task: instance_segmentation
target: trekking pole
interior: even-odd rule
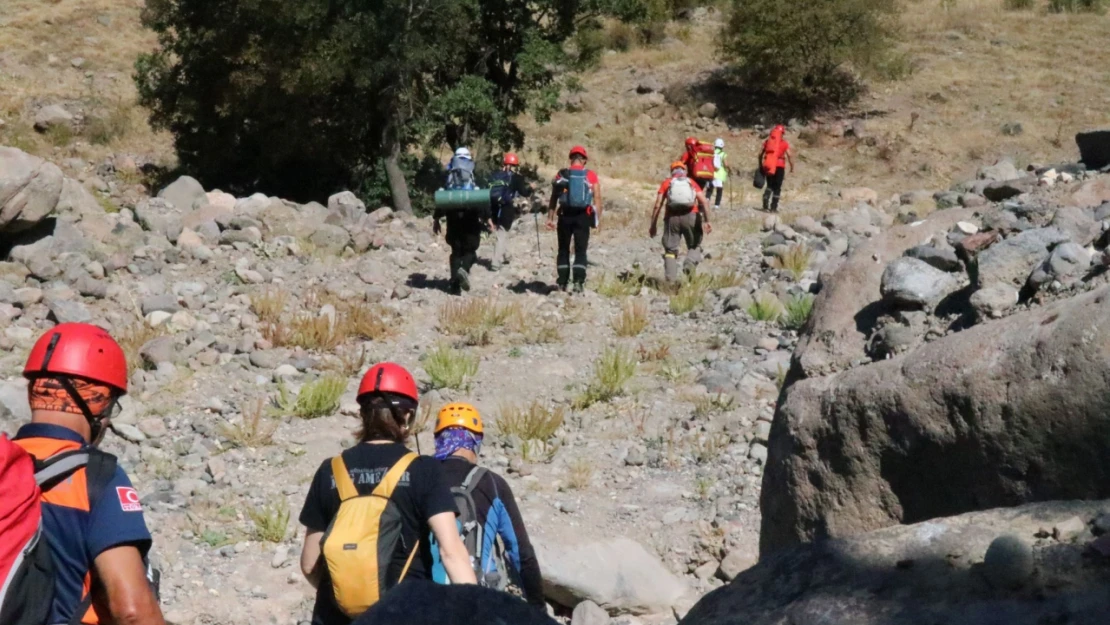
[[[542,255],[540,241],[540,237],[538,221],[538,214],[533,210],[534,221],[537,245],[537,254],[538,258],[542,259]]]

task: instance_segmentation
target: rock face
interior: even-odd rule
[[[1110,368],[1104,355],[1110,352],[1110,323],[1110,290],[1110,286],[939,339],[901,356],[827,377],[799,381],[789,388],[773,424],[761,498],[762,517],[761,554],[818,538],[845,536],[899,523],[910,523],[979,509],[1053,499],[1085,499],[1110,496],[1110,397],[1104,391],[1110,384]]]
[[[1006,239],[988,248],[978,256],[977,269],[977,281],[980,286],[1001,283],[1022,286],[1032,271],[1048,254],[1053,247],[1068,240],[1066,233],[1054,228],[1039,228],[1026,231]]]
[[[64,177],[57,166],[15,148],[0,147],[0,233],[13,233],[32,227],[53,213],[61,195]]]
[[[957,223],[971,218],[974,212],[969,209],[949,209],[934,213],[917,226],[896,226],[860,245],[843,261],[831,265],[820,277],[822,288],[816,299],[808,333],[802,336],[794,352],[791,376],[812,377],[844,369],[863,354],[868,336],[861,320],[875,314],[874,310],[880,306],[882,272],[875,269],[902,256],[908,249],[925,244],[937,234],[946,232]]]
[[[673,575],[638,543],[625,537],[607,541],[578,545],[562,545],[557,549],[537,545],[537,552],[543,572],[545,593],[549,599],[565,606],[573,606],[588,599],[610,612],[625,612],[639,614],[669,611],[686,591],[685,585]]]
[[[887,528],[854,537],[795,547],[763,559],[758,565],[740,574],[732,583],[708,594],[692,608],[679,625],[856,625],[861,624],[904,625],[1037,625],[1048,622],[1087,625],[1103,624],[1110,613],[1110,567],[1084,558],[1085,544],[1066,544],[1044,536],[1043,530],[1076,515],[1087,524],[1110,507],[1110,501],[1096,502],[1051,502],[973,513],[906,526]]]

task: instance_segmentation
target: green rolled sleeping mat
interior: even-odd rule
[[[434,202],[436,209],[449,211],[458,210],[472,210],[490,207],[491,198],[490,189],[462,190],[454,190],[438,189],[434,195]]]

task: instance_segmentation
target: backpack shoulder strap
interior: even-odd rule
[[[393,465],[373,491],[373,495],[389,498],[412,462],[418,458],[417,454],[413,452],[409,452]]]
[[[483,467],[475,466],[468,474],[462,483],[461,486],[462,491],[468,494],[472,493],[476,489],[482,478],[488,471]]]
[[[332,458],[331,465],[333,476],[341,502],[358,496],[357,490],[348,472],[348,471],[341,454]]]
[[[76,449],[59,453],[42,460],[35,459],[34,465],[35,479],[41,490],[48,491],[71,475],[76,471],[89,463],[90,457],[89,451],[85,449]]]
[[[86,471],[87,492],[91,511],[93,510],[115,475],[118,463],[117,458],[113,455],[95,448],[89,448],[89,459]]]

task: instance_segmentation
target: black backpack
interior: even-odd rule
[[[513,172],[501,170],[491,174],[489,183],[491,202],[495,217],[500,217],[502,210],[511,207],[516,197],[516,191],[513,185]]]

